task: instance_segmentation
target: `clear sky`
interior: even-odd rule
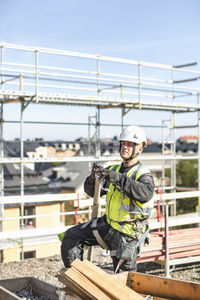
[[[0,0],[1,25],[0,30],[0,41],[28,46],[52,48],[112,56],[165,64],[175,65],[193,62],[198,62],[197,68],[199,71],[200,55],[200,0],[138,0],[63,0],[58,1],[48,0]],[[51,108],[44,106],[35,106],[27,109],[26,120],[61,121],[67,121],[88,122],[88,113],[95,114],[95,109],[65,107]],[[87,126],[58,126],[50,127],[46,125],[27,125],[24,132],[26,138],[42,137],[46,139],[72,139],[87,135]],[[19,128],[15,125],[5,125],[4,139],[11,139],[19,136]],[[102,113],[102,122],[120,122],[120,113],[113,114],[112,110],[107,110]],[[135,124],[150,124],[152,116],[144,112],[144,116],[140,115],[135,116]],[[18,110],[13,111],[10,104],[5,111],[5,117],[10,120],[17,118]],[[108,128],[101,132],[102,136],[112,136],[119,134],[120,128]],[[160,130],[147,129],[147,135],[154,140],[160,140]],[[161,125],[161,116],[159,112],[155,112],[153,117],[155,124]],[[133,116],[127,117],[127,123],[134,123]],[[196,134],[196,131],[185,130],[184,134]]]

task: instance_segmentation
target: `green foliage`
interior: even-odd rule
[[[196,187],[197,189],[198,183],[198,164],[197,160],[183,160],[179,161],[176,167],[177,184],[178,182],[180,186],[187,187]]]
[[[183,187],[187,188],[187,187],[191,188],[192,187],[197,189],[198,187],[198,161],[196,160],[181,160],[177,163],[176,170],[176,176],[177,186]],[[177,214],[180,214],[193,212],[196,210],[196,206],[198,202],[198,198],[189,198],[187,199],[177,199]],[[166,175],[167,177],[171,177],[170,170],[171,169],[167,169],[166,171]]]
[[[54,166],[57,166],[63,164],[63,162],[52,162],[53,167]]]
[[[190,213],[195,212],[197,204],[198,204],[198,199],[196,198],[188,198],[186,199],[177,199],[176,204],[177,214],[179,214]]]

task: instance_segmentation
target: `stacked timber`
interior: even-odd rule
[[[190,282],[144,274],[135,272],[124,272],[112,275],[105,272],[87,260],[81,261],[77,259],[72,263],[72,267],[68,270],[64,269],[58,273],[58,279],[66,286],[63,290],[67,294],[65,300],[71,299],[78,300],[88,300],[92,299],[99,300],[115,299],[122,300],[133,299],[140,300],[144,299],[161,300],[200,300],[200,283]]]
[[[86,299],[84,300],[95,299],[106,300],[110,299],[129,300],[127,299],[136,300],[144,300],[145,298],[135,291],[127,286],[123,281],[117,279],[117,276],[115,277],[105,272],[92,263],[87,260],[81,261],[77,258],[72,264],[71,268],[67,270],[61,270],[58,274],[58,279],[66,286],[69,291],[69,294],[74,295],[77,299]],[[77,298],[76,295],[79,297]]]
[[[186,229],[170,230],[169,233],[168,238],[169,258],[170,260],[174,259],[191,257],[200,256],[200,228],[188,228]],[[137,259],[138,262],[161,261],[165,260],[165,232],[162,231],[158,232],[150,232],[150,241],[149,245],[144,245],[141,250],[140,255]]]

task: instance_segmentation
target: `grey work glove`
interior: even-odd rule
[[[98,175],[98,170],[103,169],[101,166],[95,163],[93,163],[92,170],[90,175],[90,179],[91,181],[95,181],[96,175],[97,173]]]
[[[122,175],[121,174],[111,170],[107,169],[102,169],[97,172],[97,173],[101,179],[106,181],[112,184],[116,184],[117,185],[121,179],[122,177]]]

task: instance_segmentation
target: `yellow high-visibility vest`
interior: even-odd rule
[[[110,183],[109,187],[109,191],[107,192],[106,205],[106,209],[107,221],[113,228],[130,236],[135,237],[136,233],[134,227],[134,222],[130,222],[134,220],[144,219],[150,216],[154,204],[152,199],[145,203],[140,203],[139,201],[132,199],[132,200],[116,187]],[[136,165],[131,168],[126,174],[134,180],[137,181],[141,175],[151,172],[147,168],[140,165]],[[114,165],[110,167],[110,170],[115,170],[113,171],[119,172],[121,165]]]

